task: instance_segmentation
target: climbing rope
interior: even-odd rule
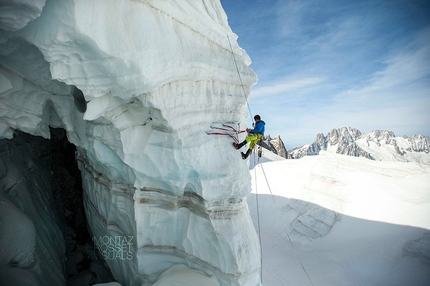
[[[209,135],[217,135],[228,136],[232,138],[234,142],[238,144],[239,143],[239,139],[238,135],[241,133],[246,132],[246,130],[242,130],[236,129],[235,128],[231,126],[226,124],[222,124],[222,126],[213,126],[215,125],[210,126],[211,130],[206,131],[206,134]]]
[[[285,226],[284,225],[284,230],[287,236],[291,246],[297,259],[299,262],[304,272],[312,286],[314,286],[314,285],[300,258],[299,257],[297,252]],[[282,215],[277,207],[272,191],[262,164],[260,164],[260,157],[258,157],[257,164],[254,164],[254,169],[256,170],[256,166],[260,166],[262,170],[265,180],[271,195],[272,200],[275,206],[275,209],[277,209],[279,213],[278,214],[280,218]],[[255,180],[256,184],[255,185],[257,200],[257,217],[258,215],[259,217],[258,195],[258,191],[257,180],[256,171],[255,172]],[[260,218],[258,217],[257,222],[258,220],[258,226],[260,223]],[[261,237],[260,240],[260,247],[262,250],[261,241]],[[260,227],[258,231],[259,233],[260,236]],[[261,264],[262,266],[262,261]]]
[[[206,131],[206,134],[211,135],[222,135],[229,136],[233,139],[235,143],[239,143],[238,133],[239,134],[244,132],[247,130],[240,130],[240,123],[238,123],[238,127],[236,130],[235,128],[231,126],[226,124],[222,124],[222,127],[216,126],[210,126],[210,128],[214,130],[212,130]],[[246,101],[249,113],[251,116],[252,122],[252,126],[254,126],[254,121],[249,103],[246,94],[243,82],[233,50],[228,34],[227,37],[232,55],[233,59],[236,69],[240,82],[240,85],[242,89],[243,95]]]
[[[252,120],[253,123],[254,121],[250,107],[248,100],[246,96],[246,94],[243,83],[242,78],[240,74],[236,59],[235,60],[235,55],[233,51],[231,43],[228,34],[227,37],[231,51],[235,65],[240,81],[243,94],[247,103],[248,110]]]
[[[256,191],[256,197],[257,217],[257,223],[258,233],[260,248],[260,276],[261,284],[263,284],[263,270],[262,272],[263,266],[263,254],[262,243],[261,234],[260,223],[259,204],[258,194],[257,185],[257,175],[255,165],[254,168],[254,172]],[[254,155],[254,163],[255,161],[255,153]]]

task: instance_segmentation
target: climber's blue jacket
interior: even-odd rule
[[[259,133],[264,136],[265,128],[265,122],[261,120],[259,121],[255,124],[254,130],[253,128],[249,133],[253,134],[255,133]]]

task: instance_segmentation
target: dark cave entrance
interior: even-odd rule
[[[82,182],[81,174],[76,161],[76,146],[69,142],[65,130],[61,128],[50,128],[51,137],[50,141],[51,149],[52,193],[52,204],[59,219],[63,226],[62,230],[65,237],[67,249],[67,259],[65,273],[68,286],[81,285],[90,285],[115,281],[110,271],[103,261],[99,260],[92,240],[89,232],[84,208]]]
[[[60,221],[75,231],[70,239],[74,240],[79,244],[84,244],[91,239],[86,225],[86,220],[82,196],[82,181],[75,157],[76,147],[67,140],[66,131],[61,128],[50,128],[51,137],[50,141],[51,149],[50,155],[51,163],[50,165],[52,173],[52,204],[55,208],[55,211]],[[63,234],[67,237],[65,232],[63,229]],[[57,202],[62,202],[61,204]]]
[[[68,286],[84,286],[115,281],[109,269],[104,262],[100,260],[89,232],[84,206],[81,174],[76,161],[76,146],[69,142],[65,130],[61,128],[50,128],[51,139],[46,139],[40,136],[34,136],[18,130],[14,130],[14,137],[10,139],[2,139],[0,143],[0,149],[7,153],[13,154],[25,149],[24,156],[17,159],[36,163],[28,168],[38,168],[41,172],[27,172],[31,174],[42,174],[41,178],[47,182],[46,195],[44,194],[54,221],[63,235],[64,239],[66,252],[59,255],[66,258],[63,264],[63,274]],[[17,164],[21,167],[25,164]],[[26,169],[21,171],[25,173]]]

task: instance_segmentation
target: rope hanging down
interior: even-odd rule
[[[285,226],[284,225],[284,230],[287,236],[295,255],[301,266],[311,285],[314,286],[314,285],[302,262],[298,255],[293,243],[289,235]],[[276,200],[275,202],[274,197],[271,189],[265,172],[262,164],[260,164],[260,156],[258,156],[257,162],[258,163],[254,165],[254,170],[256,166],[260,166],[262,170],[266,183],[270,192],[271,197],[275,207],[278,211],[279,212],[279,210],[276,205]],[[259,216],[258,204],[258,198],[257,181],[256,170],[255,172],[255,185],[256,193],[257,199],[256,197],[257,203],[257,215]],[[260,239],[260,247],[262,250],[261,240],[261,236]],[[259,221],[259,217],[258,218],[258,225],[260,224]],[[281,213],[279,213],[279,218],[281,215]],[[254,158],[254,163],[255,161],[255,156]],[[259,230],[259,235],[260,233],[260,228]],[[261,251],[261,255],[262,257],[262,253]],[[261,264],[262,266],[262,261]],[[262,273],[261,276],[262,278]]]
[[[206,131],[206,134],[211,135],[223,135],[231,137],[234,141],[234,142],[238,144],[239,142],[238,134],[245,132],[247,131],[245,130],[240,130],[240,126],[238,123],[238,130],[233,127],[227,124],[222,124],[222,127],[216,126],[210,126],[210,128],[215,130]],[[254,121],[248,100],[246,96],[246,94],[243,83],[235,57],[230,40],[228,34],[227,37],[232,55],[238,76],[240,81],[240,85],[242,89],[243,95],[246,101],[249,113],[251,115],[252,123],[253,127],[254,125]]]
[[[259,203],[258,195],[257,182],[257,175],[255,165],[254,168],[254,172],[256,191],[256,197],[257,217],[257,223],[258,233],[260,248],[260,281],[262,285],[263,283],[263,270],[262,272],[263,266],[263,255],[262,242],[261,235],[260,222]],[[254,163],[255,161],[255,153],[254,155]]]
[[[235,65],[240,81],[243,94],[247,103],[248,110],[252,120],[252,122],[254,122],[252,114],[246,94],[243,83],[242,78],[240,74],[236,59],[235,60],[235,55],[233,51],[231,43],[228,34],[227,37],[231,51]]]

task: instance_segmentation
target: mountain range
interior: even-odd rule
[[[382,161],[419,162],[419,163],[430,164],[430,137],[418,134],[412,137],[405,136],[401,137],[397,137],[392,131],[384,130],[375,130],[369,133],[362,133],[359,129],[348,127],[334,128],[326,136],[322,133],[318,133],[313,143],[302,146],[289,151],[286,150],[280,137],[274,139],[270,138],[270,135],[265,138],[265,143],[270,148],[265,147],[282,157],[287,158],[299,159],[305,156],[317,155],[322,151],[341,154],[358,157],[364,157],[368,159]]]

